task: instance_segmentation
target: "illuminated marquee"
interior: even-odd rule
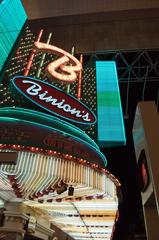
[[[36,42],[34,43],[36,50],[37,50],[51,53],[60,56],[60,58],[48,64],[47,68],[46,69],[49,74],[53,77],[65,83],[71,83],[77,80],[77,73],[81,71],[82,67],[80,62],[72,55],[65,51],[59,48],[52,45],[40,42]]]
[[[62,154],[68,154],[75,157],[79,158],[84,159],[102,166],[106,164],[106,160],[105,156],[101,153],[99,148],[91,139],[87,140],[87,135],[79,130],[78,134],[73,127],[73,126],[69,128],[69,125],[63,126],[63,130],[57,122],[56,118],[51,117],[49,122],[44,120],[48,118],[47,114],[41,113],[42,114],[38,119],[39,112],[27,109],[15,108],[0,108],[0,140],[1,146],[19,150],[22,149],[27,151],[31,151],[33,149],[49,154],[54,151],[59,152]],[[29,115],[31,114],[35,114],[36,118]],[[62,121],[61,125],[66,123]]]
[[[96,118],[94,114],[81,102],[72,96],[62,91],[58,88],[52,85],[36,79],[30,77],[26,77],[20,76],[18,77],[14,77],[11,82],[11,88],[13,87],[12,86],[26,98],[38,106],[46,110],[46,111],[71,121],[76,122],[82,124],[92,125],[96,122]],[[15,94],[15,97],[17,97],[17,94]]]

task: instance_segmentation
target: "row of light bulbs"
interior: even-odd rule
[[[52,150],[44,149],[36,147],[30,146],[25,146],[13,144],[14,145],[6,144],[0,144],[0,149],[13,149],[19,151],[29,151],[40,154],[40,153],[43,154],[51,155],[73,161],[78,162],[81,164],[83,164],[89,166],[89,167],[94,169],[99,172],[106,174],[117,186],[120,186],[120,183],[117,178],[106,169],[99,166],[98,164],[89,162],[90,161],[80,158],[78,158],[69,154],[62,153]]]

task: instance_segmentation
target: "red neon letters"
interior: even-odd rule
[[[71,83],[75,81],[76,81],[78,72],[81,71],[82,67],[81,63],[72,55],[65,51],[59,48],[52,45],[41,42],[35,42],[34,44],[36,48],[36,50],[47,52],[60,56],[60,58],[48,64],[47,68],[46,69],[49,74],[55,78],[65,83]]]

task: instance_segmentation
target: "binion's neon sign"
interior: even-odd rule
[[[12,87],[22,95],[33,103],[49,112],[66,119],[75,122],[82,124],[92,125],[96,122],[96,118],[93,112],[88,109],[84,104],[74,97],[64,92],[60,89],[48,83],[46,83],[42,81],[31,77],[17,76],[12,79],[10,85],[11,83],[11,89],[13,88]],[[15,97],[18,97],[18,94],[15,94]]]
[[[22,76],[16,76],[11,80],[10,85],[12,91],[12,87],[26,99],[50,113],[54,114],[65,119],[78,123],[82,124],[91,125],[96,123],[96,118],[93,112],[81,102],[78,99],[56,87],[51,84],[43,82],[43,81],[36,79],[32,77]],[[82,69],[81,63],[74,56],[67,52],[59,48],[52,45],[41,42],[35,42],[34,44],[36,49],[40,51],[49,52],[57,55],[61,57],[48,64],[47,69],[46,69],[50,75],[62,82],[69,84],[77,80],[77,76]],[[14,94],[14,97],[17,98],[18,94]]]

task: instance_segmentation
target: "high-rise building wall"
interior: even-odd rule
[[[2,70],[3,66],[9,55],[16,41],[27,18],[27,16],[20,0],[2,0],[0,3],[0,71]]]

